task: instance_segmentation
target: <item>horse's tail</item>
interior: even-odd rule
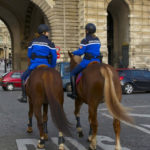
[[[65,113],[63,109],[63,107],[59,102],[58,98],[56,98],[56,97],[52,89],[51,90],[52,86],[52,82],[54,81],[50,81],[51,79],[51,75],[49,74],[45,74],[43,79],[44,83],[44,86],[46,97],[50,106],[51,115],[52,119],[58,130],[67,136],[71,136],[71,134],[70,129],[72,128],[71,125],[67,119]],[[50,80],[45,80],[45,79],[49,79]],[[61,95],[63,96],[63,94]],[[61,98],[63,99],[63,97]]]
[[[104,78],[105,79],[104,84],[104,98],[109,111],[112,115],[115,118],[119,120],[122,120],[126,122],[133,123],[133,121],[131,117],[129,117],[126,111],[126,110],[121,104],[118,97],[117,96],[114,83],[113,80],[113,76],[112,72],[110,68],[106,66],[106,67],[101,68],[100,71]]]

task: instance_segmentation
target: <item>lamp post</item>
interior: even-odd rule
[[[5,44],[4,49],[4,55],[5,53],[4,58],[4,71],[6,74],[7,70],[7,61],[6,56],[7,50],[7,46]]]

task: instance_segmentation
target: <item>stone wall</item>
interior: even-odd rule
[[[55,43],[55,45],[61,47],[61,59],[58,61],[68,61],[68,56],[67,54],[68,50],[72,51],[77,49],[81,40],[85,35],[85,28],[86,23],[91,22],[95,23],[97,27],[96,35],[100,38],[102,47],[101,46],[101,51],[104,56],[104,62],[108,63],[107,33],[107,8],[111,2],[121,2],[125,4],[129,9],[129,16],[128,14],[129,22],[128,24],[129,28],[129,40],[127,44],[129,44],[129,67],[134,67],[141,68],[146,67],[150,68],[150,29],[150,8],[150,1],[148,0],[98,0],[37,0],[23,1],[16,0],[13,2],[9,2],[2,0],[0,17],[6,22],[11,32],[13,56],[14,69],[22,69],[26,68],[26,58],[25,58],[27,50],[23,52],[22,46],[22,42],[25,38],[29,36],[28,31],[35,30],[39,22],[38,13],[41,19],[43,14],[44,21],[49,25],[51,29],[51,33],[50,37]],[[33,10],[32,17],[28,21],[28,17],[30,13],[30,8],[34,9]],[[122,54],[118,51],[114,52],[114,57],[119,57],[118,53]],[[37,6],[34,8],[29,5],[30,2],[32,2]],[[115,26],[115,30],[117,30],[117,26]],[[124,44],[122,40],[120,44]],[[2,7],[5,6],[10,6],[8,7]],[[34,19],[34,14],[36,14]],[[35,18],[35,22],[33,21]]]
[[[130,40],[128,44],[129,44],[129,67],[133,67],[134,66],[137,68],[150,68],[150,16],[150,1],[146,0],[138,0],[134,1],[124,0],[124,1],[129,8],[129,38]],[[102,47],[101,46],[101,50],[104,55],[104,62],[106,63],[108,62],[107,57],[108,59],[107,40],[107,8],[111,1],[112,0],[81,0],[79,4],[79,18],[80,24],[79,28],[80,28],[79,34],[80,32],[80,37],[82,37],[84,32],[83,33],[84,28],[83,28],[86,23],[91,22],[95,23],[97,27],[97,36],[100,38]]]
[[[78,20],[78,0],[55,0],[55,4],[53,8],[54,9],[51,9],[53,15],[51,15],[50,20],[50,24],[52,33],[51,35],[52,39],[55,43],[55,45],[60,47],[61,49],[61,57],[59,61],[66,61],[68,58],[68,50],[71,51],[75,50],[77,48],[78,44],[79,33],[78,26],[79,21]]]
[[[139,1],[135,1],[133,5],[132,3],[130,18],[130,40],[131,38],[130,45],[130,66],[134,66],[138,68],[148,68],[150,69],[150,31],[150,1],[146,0],[141,1],[137,0]]]
[[[108,63],[107,35],[107,9],[110,3],[118,0],[49,0],[51,1],[45,0],[42,1],[38,0],[32,0],[42,11],[47,19],[49,24],[51,28],[51,39],[56,43],[54,44],[61,48],[61,59],[58,61],[68,61],[68,56],[67,54],[68,50],[72,51],[78,48],[78,46],[81,40],[85,35],[85,31],[84,26],[85,28],[86,23],[91,22],[95,23],[97,27],[97,31],[96,35],[100,38],[102,47],[101,46],[101,51],[104,56],[104,63]],[[126,44],[128,44],[129,44],[129,67],[134,67],[141,68],[146,67],[150,68],[150,32],[149,28],[150,22],[150,1],[146,0],[135,0],[137,1],[129,0],[121,0],[129,9],[129,40]],[[116,54],[121,52],[116,51],[116,52],[113,57],[120,57]],[[121,42],[122,45],[126,43]],[[116,40],[118,39],[113,39]]]

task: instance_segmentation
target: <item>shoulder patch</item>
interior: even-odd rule
[[[82,46],[78,47],[81,49],[84,47]]]

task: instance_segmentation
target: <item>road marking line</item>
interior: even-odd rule
[[[148,128],[150,128],[150,125],[142,124],[140,125]]]
[[[150,118],[150,115],[146,114],[137,114],[129,113],[130,116],[141,117]]]
[[[72,138],[68,138],[67,136],[66,140],[67,140],[72,144],[79,150],[86,150],[84,146],[83,146],[79,143],[77,142],[79,141],[77,141]]]
[[[53,137],[52,139],[51,137],[52,142],[58,146],[58,138],[57,137]],[[64,146],[65,150],[69,150],[69,149],[64,143]],[[66,138],[65,137],[65,139],[66,139]]]
[[[114,150],[115,149],[115,145],[110,145],[102,143],[106,141],[109,142],[113,142],[111,143],[115,144],[115,140],[109,137],[105,136],[97,136],[97,145],[100,147],[104,150]],[[122,147],[122,150],[131,150],[125,147]]]
[[[143,108],[150,107],[150,105],[143,105],[141,106],[126,106],[124,107],[137,108]],[[98,109],[98,111],[105,111],[109,109],[106,108],[102,108]]]
[[[27,145],[35,145],[33,146],[37,149],[35,150],[40,150],[37,148],[38,140],[34,139],[16,139],[16,143],[17,143],[18,150],[28,150],[26,146]],[[44,149],[39,149],[42,150],[46,150]]]
[[[67,137],[65,137],[65,140],[69,141],[69,142],[79,150],[86,150],[84,146],[83,146],[75,140],[71,138]],[[51,138],[53,142],[53,143],[57,145],[58,143],[58,138]],[[69,150],[69,149],[65,144],[65,150]]]
[[[102,148],[104,150],[114,150],[115,148],[115,140],[110,137],[104,136],[97,136],[97,146]],[[27,145],[32,145],[34,146],[36,150],[40,150],[37,148],[38,140],[36,139],[16,139],[16,143],[17,143],[18,150],[28,150],[27,147]],[[65,137],[65,140],[72,144],[73,146],[74,147],[79,150],[87,150],[86,148],[75,139],[69,137]],[[51,139],[53,143],[57,146],[58,146],[58,138],[56,137],[52,137]],[[72,148],[68,148],[65,144],[64,146],[65,150],[69,150],[73,148],[71,147]],[[122,147],[122,150],[131,150],[125,147]],[[111,144],[107,144],[104,142],[112,142],[112,146]],[[46,150],[44,149],[39,149],[42,150]]]
[[[131,127],[135,128],[145,133],[150,134],[150,130],[144,129],[146,128],[138,127],[140,126],[130,124],[123,121],[120,121],[127,125]],[[102,115],[107,117],[113,119],[113,117],[107,114],[103,113],[102,114]]]

